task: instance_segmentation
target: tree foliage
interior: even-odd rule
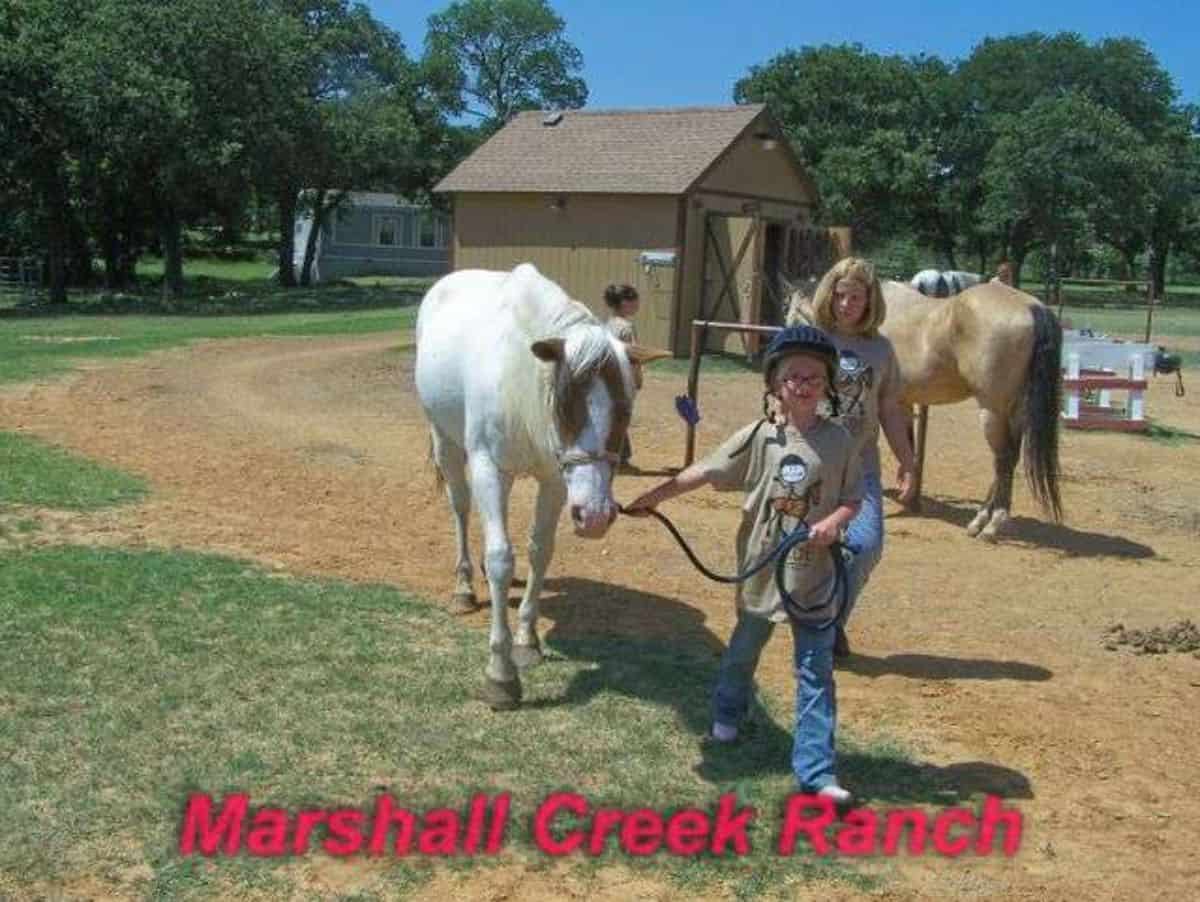
[[[545,0],[454,0],[445,11],[429,17],[426,45],[426,64],[456,96],[455,112],[477,116],[486,132],[496,129],[521,110],[545,108],[581,108],[589,94],[584,80],[578,76],[583,66],[582,53],[564,36],[565,24]]]
[[[164,290],[176,294],[182,287],[183,227],[201,221],[237,222],[252,195],[271,200],[279,208],[281,280],[291,281],[293,219],[300,190],[364,188],[419,195],[450,166],[461,143],[446,125],[446,87],[407,55],[399,36],[376,21],[363,4],[339,0],[24,0],[0,6],[0,159],[0,193],[20,207],[21,241],[45,251],[55,299],[65,299],[68,281],[85,282],[92,270],[91,255],[99,253],[111,288],[126,284],[146,243],[153,242],[165,257]],[[11,224],[2,243],[18,246]]]
[[[929,100],[931,87],[943,73],[925,59],[913,60],[867,52],[857,43],[787,51],[762,66],[755,66],[733,89],[736,102],[765,102],[774,110],[799,157],[813,171],[823,202],[823,213],[827,221],[851,224],[866,241],[906,226],[907,208],[927,186],[935,165],[935,123]]]
[[[1061,256],[1098,239],[1112,245],[1130,265],[1148,250],[1162,268],[1167,252],[1190,246],[1196,185],[1195,117],[1179,107],[1172,79],[1142,42],[1128,38],[1110,38],[1091,44],[1072,32],[1049,35],[1032,33],[982,41],[965,60],[950,65],[932,57],[879,56],[853,44],[790,50],[751,70],[733,89],[737,102],[768,102],[820,189],[823,221],[853,225],[859,244],[907,234],[936,251],[941,263],[958,269],[957,255],[972,254],[982,270],[999,255],[1009,255],[1019,264],[1033,248],[1054,246]]]

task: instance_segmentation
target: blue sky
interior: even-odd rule
[[[550,0],[566,23],[567,37],[584,53],[584,76],[590,92],[588,107],[651,107],[731,103],[733,84],[752,67],[789,48],[830,43],[857,42],[873,52],[910,55],[922,52],[949,60],[965,58],[983,38],[1035,31],[1076,31],[1092,42],[1107,37],[1124,36],[1141,38],[1171,75],[1184,101],[1200,103],[1200,4],[1193,0],[1117,0],[1111,3],[1079,0],[993,0],[989,2],[882,2],[878,0],[803,2],[704,0]],[[447,7],[450,0],[367,0],[376,17],[400,33],[412,56],[421,54],[428,16]]]

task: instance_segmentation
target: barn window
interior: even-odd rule
[[[411,209],[401,212],[401,220],[403,228],[402,232],[401,245],[404,247],[415,247],[416,243],[414,213]]]

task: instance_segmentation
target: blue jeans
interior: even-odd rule
[[[840,612],[837,620],[838,626],[845,626],[855,605],[873,570],[880,561],[884,538],[881,477],[879,472],[863,474],[864,495],[859,512],[847,526],[845,544],[852,554],[847,563],[848,591],[847,603]]]
[[[798,787],[814,791],[835,781],[836,696],[832,652],[835,635],[834,628],[815,629],[792,622],[794,669],[797,682],[796,690],[792,766]],[[737,623],[721,661],[713,701],[715,722],[734,727],[740,725],[748,710],[754,675],[762,650],[773,632],[775,624],[766,618],[739,611]]]

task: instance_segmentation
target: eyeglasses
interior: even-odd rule
[[[794,389],[802,386],[813,387],[819,387],[825,383],[825,376],[820,374],[810,376],[789,376],[781,378],[781,382],[787,384]]]

